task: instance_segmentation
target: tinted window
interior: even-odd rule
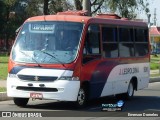
[[[114,43],[106,43],[104,44],[103,45],[103,56],[107,57],[108,58],[114,58],[118,57],[118,44]]]
[[[142,29],[136,28],[135,31],[135,56],[137,57],[146,56],[144,55],[148,54],[149,50],[148,43],[148,29]]]
[[[119,46],[119,51],[120,57],[133,57],[134,55],[134,44],[126,43],[120,43]]]
[[[118,48],[117,33],[117,27],[113,27],[106,26],[102,27],[102,35],[103,49],[103,56],[107,58],[117,58],[118,56]]]
[[[100,43],[100,32],[99,25],[90,25],[88,28],[87,34],[86,35],[84,47],[83,52],[83,63],[86,63],[90,61],[94,60],[101,57],[100,52],[101,54]]]
[[[138,42],[147,42],[148,40],[148,30],[144,29],[135,29],[135,41]]]
[[[103,52],[103,56],[107,58],[125,57],[139,57],[144,56],[149,53],[148,42],[148,29],[136,28],[135,28],[132,26],[128,27],[124,26],[125,27],[121,26],[118,27],[114,26],[102,26],[102,36]]]
[[[122,57],[133,57],[134,55],[134,45],[133,38],[134,40],[133,33],[133,29],[131,28],[121,28],[123,27],[119,28],[119,56]]]
[[[88,31],[86,36],[85,47],[84,54],[100,54],[100,37],[99,26],[95,25],[91,25],[90,27],[89,25]]]
[[[139,44],[141,43],[137,43],[136,45],[135,43],[135,55],[136,57],[141,56],[146,56],[144,55],[148,54],[149,50],[148,49],[148,44],[143,43]]]
[[[132,42],[133,40],[133,30],[130,28],[119,28],[119,41],[122,42]]]
[[[117,40],[117,28],[109,27],[103,27],[102,30],[102,38],[103,42],[116,42]]]

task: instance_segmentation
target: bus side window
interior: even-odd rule
[[[149,53],[148,42],[148,29],[137,29],[139,28],[135,29],[135,56],[137,57],[141,57],[147,55]]]
[[[102,36],[103,50],[103,57],[106,58],[117,58],[118,56],[118,49],[117,34],[117,27],[115,26],[110,27],[112,26],[103,26],[102,29]]]
[[[133,28],[128,28],[130,27],[126,28],[128,27],[120,27],[119,30],[119,56],[122,57],[134,57],[134,44],[133,40],[134,42],[133,37],[134,39],[133,34]]]
[[[92,48],[91,39],[91,35],[88,35],[91,33],[87,33],[85,40],[87,41],[85,41],[85,45],[84,49],[85,53],[83,54],[92,54]]]
[[[85,40],[83,52],[83,63],[85,63],[92,60],[97,59],[97,56],[100,56],[100,52],[101,54],[100,49],[100,30],[98,25],[90,25],[88,28],[88,29]]]

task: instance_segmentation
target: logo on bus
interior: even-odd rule
[[[34,78],[35,81],[38,81],[39,79],[38,75],[37,77],[36,75]]]

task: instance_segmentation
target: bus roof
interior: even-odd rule
[[[111,17],[107,17],[108,14],[104,14],[104,15],[101,14],[94,17],[85,16],[68,14],[69,15],[65,14],[58,14],[56,15],[48,15],[38,16],[32,17],[26,20],[26,22],[35,21],[62,21],[79,22],[87,24],[88,23],[94,23],[114,25],[118,25],[123,26],[123,25],[128,26],[135,26],[144,27],[148,27],[146,22],[137,21],[124,19],[125,18],[120,18],[119,16],[115,16],[115,18]],[[111,14],[109,15],[113,15],[115,14]],[[116,19],[117,18],[119,19]]]

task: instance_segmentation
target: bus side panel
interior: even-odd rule
[[[90,93],[90,97],[91,99],[100,97],[102,93],[104,87],[106,83],[109,83],[107,84],[107,88],[106,90],[108,93],[108,95],[114,94],[112,92],[112,80],[111,82],[107,82],[107,81],[109,75],[111,70],[118,64],[117,62],[107,61],[99,62],[101,61],[93,61],[95,62],[90,62],[84,65],[82,69],[81,75],[83,75],[82,79],[85,80],[89,80],[90,84],[90,90],[89,88]]]
[[[149,72],[150,68],[149,67],[149,63],[132,63],[128,64],[120,63],[119,65],[118,61],[109,61],[97,62],[93,61],[95,62],[91,62],[84,65],[81,72],[83,76],[82,79],[85,80],[89,80],[90,84],[90,90],[89,88],[90,94],[90,98],[96,98],[105,96],[128,92],[127,91],[130,80],[134,77],[138,78],[137,79],[138,89],[141,89],[147,87],[149,82]]]
[[[150,67],[149,69],[149,63],[136,63],[134,64],[122,64],[115,67],[114,67],[110,73],[110,74],[106,83],[102,92],[101,96],[105,96],[108,95],[107,89],[109,81],[110,82],[114,83],[113,84],[113,93],[116,94],[128,92],[127,91],[130,80],[134,77],[137,78],[138,89],[141,89],[147,87],[149,82],[149,73],[150,75],[149,71]]]
[[[141,76],[141,77],[138,81],[138,89],[137,87],[138,90],[141,89],[148,87],[149,83],[148,85],[150,78],[150,64],[148,63],[147,62],[143,68],[143,72],[144,72],[143,76]]]

